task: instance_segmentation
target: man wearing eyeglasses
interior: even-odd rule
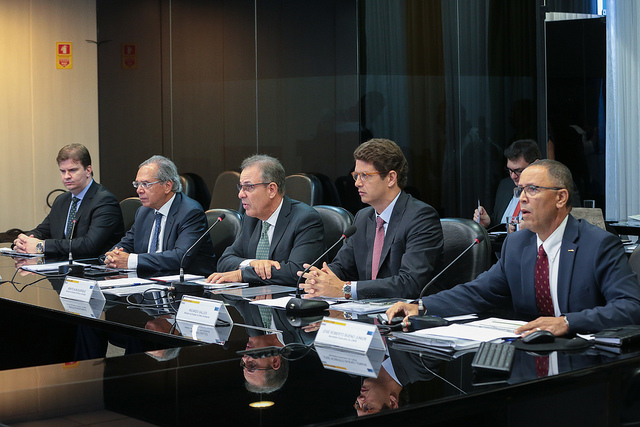
[[[136,212],[134,224],[121,241],[105,254],[105,265],[114,268],[125,268],[149,272],[178,272],[184,253],[207,231],[207,221],[205,213],[200,204],[182,193],[180,179],[175,164],[164,156],[155,155],[141,164],[133,184],[143,206]],[[186,255],[183,266],[186,271],[198,274],[206,274],[215,263],[211,239],[208,234]]]
[[[241,166],[242,170],[238,187],[238,194],[245,212],[242,222],[241,233],[232,245],[225,250],[218,263],[218,270],[209,276],[207,281],[214,283],[237,282],[248,282],[270,284],[294,285],[297,280],[296,272],[300,269],[303,263],[312,261],[322,254],[324,246],[324,229],[320,215],[311,207],[301,202],[290,199],[285,193],[285,172],[280,162],[275,158],[265,155],[255,155],[244,160]]]
[[[385,139],[373,139],[361,145],[354,151],[355,169],[352,174],[362,202],[371,205],[357,212],[354,223],[358,230],[342,247],[332,262],[319,269],[314,267],[304,275],[305,283],[299,286],[308,293],[315,296],[340,297],[363,299],[381,297],[416,298],[424,285],[430,281],[441,262],[443,247],[443,234],[438,214],[434,208],[402,191],[408,181],[408,165],[400,147],[392,141]]]
[[[13,242],[17,252],[52,255],[69,255],[69,241],[72,231],[71,250],[73,256],[78,257],[98,256],[108,249],[124,235],[124,227],[121,209],[115,196],[104,187],[93,180],[92,160],[88,149],[83,145],[75,143],[61,148],[56,158],[63,184],[69,191],[57,197],[44,221],[33,230],[21,235]]]
[[[528,166],[535,161],[541,158],[541,154],[538,146],[536,142],[532,140],[517,140],[504,150],[504,154],[507,159],[506,171],[509,173],[509,177],[502,180],[498,186],[493,212],[491,217],[483,206],[479,206],[474,213],[474,221],[478,222],[487,229],[492,224],[499,224],[501,223],[510,224],[512,218],[517,218],[517,222],[521,217],[521,209],[519,198],[513,195],[513,188],[518,185],[521,173]]]
[[[570,214],[573,182],[570,172],[567,167],[553,160],[539,160],[524,170],[515,191],[522,204],[522,230],[507,237],[504,243],[500,260],[489,270],[473,281],[422,299],[426,313],[442,316],[485,312],[492,309],[513,310],[517,316],[532,320],[514,332],[524,334],[537,330],[548,330],[558,337],[567,334],[599,332],[603,329],[640,323],[640,288],[635,274],[631,269],[622,245],[618,237],[583,220],[577,220]],[[387,311],[388,316],[418,314],[418,305],[398,303]]]

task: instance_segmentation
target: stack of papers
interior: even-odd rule
[[[3,247],[1,248],[0,249],[0,254],[10,256],[18,257],[31,258],[42,257],[45,255],[43,254],[39,254],[21,253],[11,249],[7,247]]]
[[[392,334],[400,343],[411,344],[425,350],[429,350],[435,353],[450,354],[459,351],[473,349],[479,346],[481,342],[486,342],[520,337],[512,332],[518,327],[526,323],[518,321],[494,318],[490,318],[463,324],[452,324],[447,326],[431,328],[408,333],[396,332]]]

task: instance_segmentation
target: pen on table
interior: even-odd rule
[[[481,206],[479,198],[478,200],[478,217],[476,221],[476,222],[480,224],[481,220]]]
[[[119,287],[125,287],[141,285],[145,284],[143,283],[133,283],[131,284],[122,285],[118,285],[110,286],[100,287],[101,290],[108,289],[113,289]]]

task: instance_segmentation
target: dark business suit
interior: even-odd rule
[[[443,247],[443,236],[439,217],[435,209],[402,191],[395,205],[386,231],[379,265],[378,278],[371,281],[372,260],[376,226],[376,212],[371,206],[357,212],[354,223],[357,229],[356,233],[350,237],[337,254],[329,267],[342,281],[357,281],[357,299],[382,297],[417,298],[422,288],[432,279],[441,262]]]
[[[496,197],[493,211],[491,215],[491,224],[494,225],[502,223],[505,223],[505,212],[514,195],[513,192],[515,185],[513,181],[510,177],[508,177],[501,180],[496,191]]]
[[[266,284],[277,284],[294,286],[298,278],[297,271],[303,270],[302,264],[312,262],[322,254],[324,246],[324,230],[321,217],[314,209],[303,203],[284,196],[281,209],[277,219],[269,250],[268,259],[279,262],[281,266],[281,270],[271,267],[271,279],[261,279],[252,267],[247,267],[242,270],[242,280],[246,282],[260,282]],[[218,272],[224,272],[236,270],[245,259],[255,259],[257,247],[262,227],[262,221],[245,214],[242,221],[241,233],[234,243],[225,250],[218,263]]]
[[[178,272],[185,252],[207,230],[207,220],[204,212],[200,204],[178,191],[175,197],[166,220],[162,245],[163,251],[158,253],[147,253],[150,238],[155,218],[155,209],[147,207],[140,207],[136,213],[135,220],[133,225],[116,247],[123,248],[125,252],[138,254],[138,271],[149,271]],[[215,267],[212,242],[208,233],[184,258],[184,270],[197,274],[209,274]]]
[[[122,212],[115,196],[97,182],[93,181],[82,200],[76,215],[76,224],[72,241],[72,253],[75,258],[97,256],[105,252],[121,239],[124,233]],[[67,192],[57,197],[52,206],[50,213],[37,228],[24,234],[33,234],[36,238],[45,240],[45,255],[65,255],[69,253],[69,242],[65,235],[66,222],[73,193]]]
[[[640,323],[640,288],[635,274],[631,269],[619,238],[583,220],[579,221],[569,215],[559,254],[558,287],[558,302],[560,310],[570,324],[570,333],[583,333],[600,331],[605,328]],[[536,304],[534,281],[534,272],[538,248],[536,234],[528,230],[522,230],[508,236],[503,245],[501,259],[492,268],[473,281],[422,299],[429,314],[450,315],[484,312],[494,308],[513,309],[516,314],[528,319],[536,319],[539,315]]]

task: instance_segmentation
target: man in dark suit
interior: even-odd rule
[[[218,263],[218,272],[211,274],[207,280],[214,283],[235,282],[258,282],[266,284],[294,285],[297,280],[297,272],[305,262],[311,262],[322,254],[324,242],[324,230],[321,217],[313,208],[301,202],[293,200],[285,195],[285,171],[278,159],[265,155],[255,155],[244,160],[241,166],[242,170],[238,187],[239,197],[245,210],[240,235],[231,246],[226,249]]]
[[[484,207],[480,206],[474,211],[474,221],[478,222],[478,218],[480,217],[479,223],[487,229],[491,224],[509,223],[512,217],[521,218],[519,202],[519,198],[515,197],[512,189],[518,185],[521,173],[528,166],[535,161],[541,158],[541,153],[536,141],[527,139],[516,141],[504,150],[504,154],[507,160],[506,169],[510,176],[500,181],[496,194],[493,212],[490,216]]]
[[[156,155],[141,164],[133,185],[136,189],[143,206],[137,210],[134,224],[121,241],[106,253],[105,264],[113,268],[126,268],[144,271],[178,272],[183,257],[185,270],[198,274],[206,274],[215,264],[212,242],[208,234],[185,256],[185,252],[207,231],[207,221],[206,216],[200,204],[181,193],[181,183],[175,164],[165,157]]]
[[[540,329],[547,330],[558,336],[567,334],[596,332],[606,328],[640,323],[640,289],[635,274],[631,269],[619,238],[583,220],[578,221],[570,215],[571,206],[572,178],[568,168],[554,160],[541,160],[524,169],[516,191],[521,201],[523,215],[522,230],[512,234],[505,240],[500,261],[473,281],[422,299],[426,313],[445,316],[483,312],[497,308],[510,309],[525,319],[535,319],[514,331],[521,334]],[[387,316],[418,314],[418,305],[398,303],[388,310]]]
[[[354,153],[355,170],[352,174],[362,202],[371,205],[357,212],[354,222],[357,231],[343,246],[329,266],[325,263],[322,269],[313,267],[304,277],[307,281],[299,286],[314,296],[342,297],[358,299],[381,297],[415,298],[434,275],[441,261],[443,248],[443,236],[438,214],[432,207],[401,191],[407,184],[408,165],[400,147],[392,141],[384,139],[373,139],[357,147]]]
[[[43,253],[47,255],[67,255],[69,251],[69,237],[73,229],[72,253],[76,258],[96,256],[105,252],[123,236],[124,232],[122,213],[117,200],[113,194],[93,180],[92,162],[88,149],[80,144],[70,144],[60,150],[56,160],[60,171],[63,185],[70,191],[57,197],[49,213],[42,223],[33,230],[24,234],[20,234],[14,242],[14,247],[18,252],[29,253]]]

